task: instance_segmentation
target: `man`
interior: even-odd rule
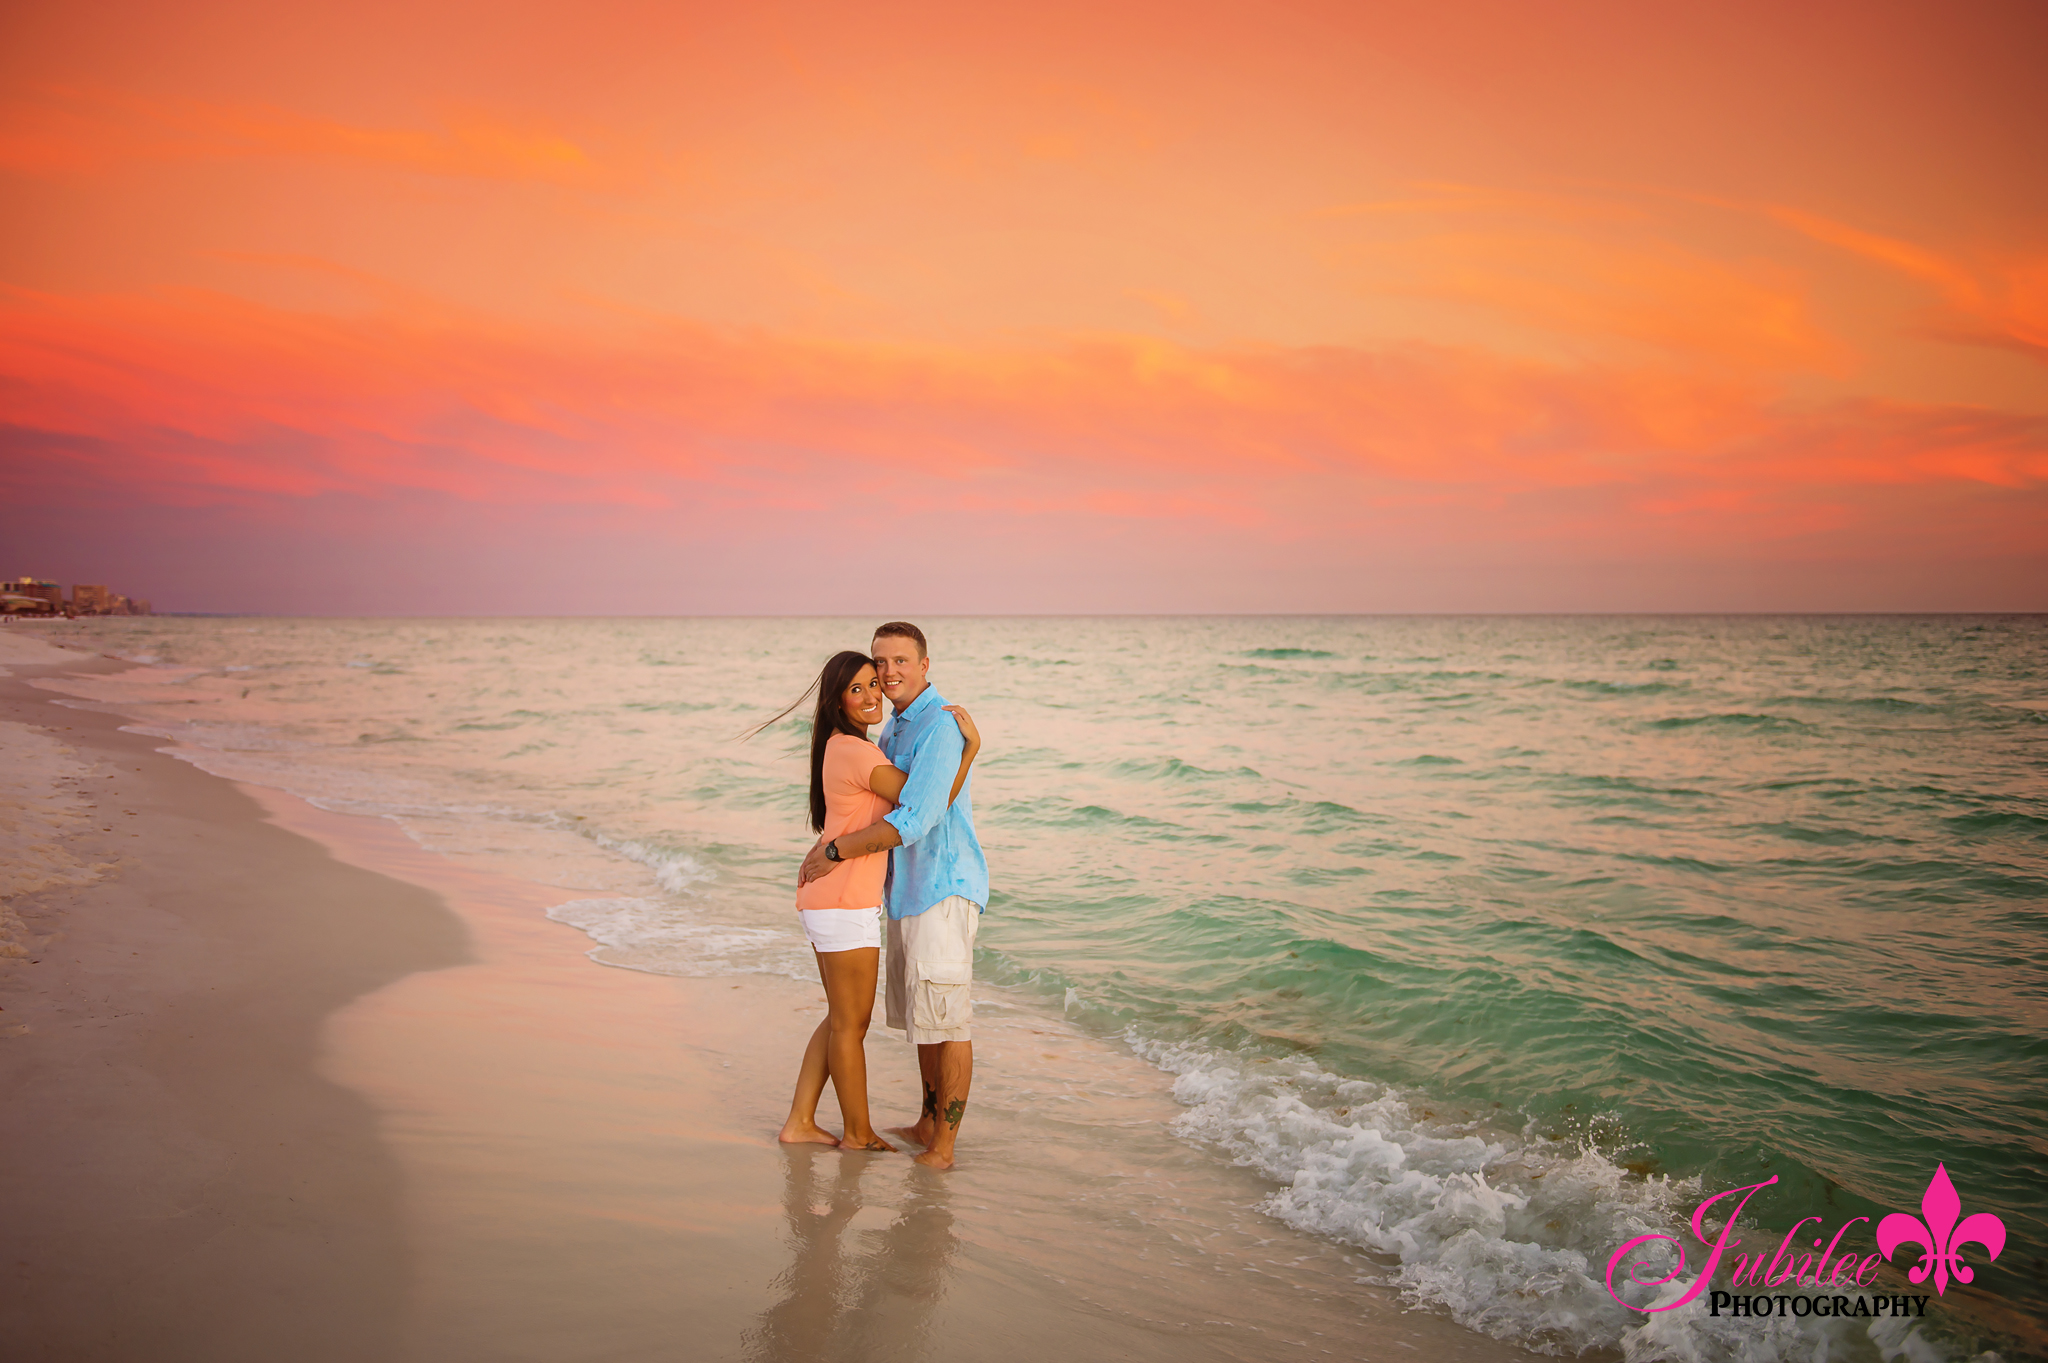
[[[819,843],[807,856],[800,875],[806,880],[825,874],[837,860],[894,850],[885,895],[888,918],[886,1021],[917,1046],[925,1102],[920,1119],[899,1134],[926,1147],[917,1162],[938,1169],[950,1169],[972,1079],[971,980],[973,945],[988,894],[987,864],[972,823],[971,776],[948,804],[964,750],[964,738],[943,697],[928,683],[929,659],[925,635],[915,625],[898,621],[878,626],[871,647],[880,682],[894,712],[883,727],[879,746],[907,778],[896,808],[871,827]]]

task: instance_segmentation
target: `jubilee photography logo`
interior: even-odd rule
[[[1641,1262],[1626,1271],[1626,1283],[1653,1290],[1684,1279],[1687,1247],[1677,1237],[1653,1232],[1623,1243],[1607,1263],[1606,1286],[1614,1299],[1629,1310],[1649,1314],[1679,1309],[1707,1293],[1709,1314],[1740,1317],[1807,1316],[1836,1317],[1924,1316],[1929,1296],[1832,1292],[1828,1289],[1866,1288],[1884,1263],[1909,1244],[1921,1250],[1906,1279],[1915,1286],[1932,1279],[1938,1298],[1951,1282],[1972,1283],[1976,1274],[1960,1253],[1965,1245],[1979,1245],[1994,1262],[2005,1245],[2006,1233],[2002,1219],[1985,1211],[1961,1217],[1961,1202],[1943,1163],[1938,1165],[1922,1197],[1920,1216],[1894,1211],[1876,1224],[1874,1253],[1859,1258],[1856,1247],[1840,1248],[1853,1227],[1872,1218],[1855,1216],[1842,1224],[1826,1242],[1817,1234],[1806,1251],[1794,1246],[1810,1222],[1826,1227],[1822,1216],[1805,1217],[1787,1231],[1767,1259],[1763,1249],[1744,1255],[1734,1225],[1754,1196],[1778,1182],[1777,1176],[1710,1196],[1694,1208],[1691,1233],[1709,1251],[1703,1268],[1678,1299],[1653,1306],[1634,1306],[1616,1293],[1615,1274],[1632,1253],[1649,1244],[1667,1242],[1676,1248],[1676,1265],[1661,1278],[1639,1277],[1655,1267]],[[1717,1203],[1742,1194],[1711,1240],[1706,1219]],[[1713,1285],[1725,1261],[1729,1264],[1726,1289]]]

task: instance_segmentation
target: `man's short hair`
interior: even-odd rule
[[[928,648],[926,636],[916,625],[901,621],[893,621],[878,626],[873,633],[873,638],[896,637],[908,638],[916,643],[919,658],[928,657]]]

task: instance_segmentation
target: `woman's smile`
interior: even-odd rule
[[[873,666],[862,668],[842,694],[842,702],[848,716],[857,724],[871,726],[881,723],[883,715],[883,692]]]

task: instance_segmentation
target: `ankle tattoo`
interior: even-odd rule
[[[962,1119],[966,1103],[965,1099],[955,1099],[948,1104],[945,1115],[946,1123],[956,1130]]]

